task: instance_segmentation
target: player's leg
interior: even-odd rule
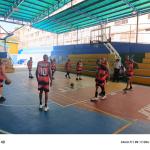
[[[43,107],[42,99],[43,91],[44,90],[40,89],[39,96],[40,105],[39,108],[42,109]]]
[[[1,96],[3,95],[3,80],[0,80],[0,102],[2,102],[6,100],[5,97]]]
[[[68,71],[68,75],[69,79],[71,79],[70,75],[70,71]]]
[[[79,80],[79,74],[77,70],[77,75],[76,80]]]
[[[54,79],[54,70],[52,70],[52,79]]]
[[[105,99],[106,98],[105,85],[106,84],[103,84],[99,87],[101,87],[101,94],[102,98],[100,99]]]
[[[48,105],[48,93],[49,92],[45,91],[45,102],[44,111],[48,111],[49,110]]]
[[[93,101],[97,101],[99,99],[98,94],[98,89],[99,87],[97,83],[96,82],[95,92],[95,96],[90,100]]]
[[[131,90],[133,88],[132,85],[132,81],[133,77],[131,77],[130,80],[130,86],[129,90]]]
[[[80,70],[79,76],[79,80],[82,80],[81,76],[81,72]]]
[[[125,87],[124,91],[128,90],[128,88],[130,84],[130,76],[128,74],[126,77],[126,89]]]

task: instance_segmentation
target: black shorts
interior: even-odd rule
[[[128,80],[132,78],[133,76],[134,75],[126,74],[126,79]]]
[[[104,80],[95,80],[96,82],[96,86],[104,86],[106,81]]]
[[[49,82],[38,82],[38,90],[41,91],[49,92]]]
[[[4,80],[0,79],[0,87],[3,87],[3,81]]]

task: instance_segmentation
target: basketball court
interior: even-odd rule
[[[124,93],[122,89],[124,88],[125,84],[120,82],[120,83],[107,82],[107,99],[94,102],[89,101],[94,94],[94,89],[95,85],[94,78],[85,76],[84,75],[83,80],[79,81],[75,81],[75,75],[71,74],[71,79],[66,79],[63,72],[56,72],[56,77],[57,79],[53,81],[53,85],[50,90],[49,96],[49,100],[48,105],[50,109],[49,112],[39,111],[39,105],[37,85],[36,79],[28,79],[26,70],[18,70],[14,73],[8,75],[14,82],[9,86],[4,86],[4,93],[6,96],[7,101],[0,104],[1,123],[0,125],[1,133],[24,134],[92,134],[150,134],[150,125],[149,118],[150,120],[149,105],[149,87],[146,86],[134,85],[133,91],[129,91],[128,93]],[[69,84],[73,82],[74,84],[74,88],[71,88]]]

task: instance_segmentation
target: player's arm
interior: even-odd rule
[[[29,61],[27,61],[27,66],[29,66]]]
[[[38,82],[38,69],[39,63],[37,64],[36,73],[36,78]]]
[[[8,78],[5,72],[5,65],[2,65],[2,74],[7,81],[8,79]]]
[[[50,86],[52,86],[52,79],[51,66],[49,62],[49,74],[50,82]]]

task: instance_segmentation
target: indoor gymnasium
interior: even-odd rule
[[[150,0],[0,0],[0,133],[3,134],[150,134],[150,35]]]

